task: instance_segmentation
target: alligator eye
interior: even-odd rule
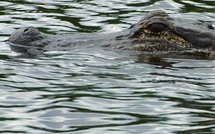
[[[154,32],[158,32],[156,33],[161,32],[165,29],[166,25],[159,23],[155,23],[150,25],[149,26],[150,31]]]

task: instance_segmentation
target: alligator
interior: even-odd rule
[[[138,23],[133,25],[129,28],[120,32],[118,32],[107,34],[78,34],[76,33],[68,35],[49,35],[42,33],[34,27],[23,27],[15,31],[9,38],[7,42],[10,46],[11,50],[16,52],[23,53],[35,54],[35,53],[53,50],[65,50],[78,48],[83,47],[101,46],[101,47],[117,49],[130,50],[140,51],[153,53],[166,52],[173,52],[200,51],[212,53],[215,49],[215,37],[214,30],[212,25],[202,25],[201,28],[197,28],[196,29],[197,25],[193,26],[180,25],[182,21],[178,22],[173,18],[168,15],[165,11],[161,10],[150,11],[143,19],[141,19]]]

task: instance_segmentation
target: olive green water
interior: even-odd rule
[[[215,133],[215,60],[201,59],[164,58],[160,60],[153,59],[146,62],[144,55],[133,55],[129,53],[121,51],[114,51],[97,48],[79,49],[60,52],[49,52],[35,58],[21,57],[16,53],[12,52],[7,44],[4,42],[15,29],[24,26],[35,26],[45,33],[54,34],[81,32],[91,33],[96,32],[106,33],[118,31],[125,29],[138,21],[146,11],[157,9],[163,9],[169,13],[180,17],[181,14],[196,16],[190,19],[215,22],[215,2],[212,0],[162,0],[164,1],[154,0],[71,0],[0,0],[0,7],[0,122],[0,133],[32,133],[39,134],[53,133],[100,134],[211,134]]]

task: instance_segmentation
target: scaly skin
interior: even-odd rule
[[[107,34],[79,34],[75,34],[64,36],[53,36],[45,35],[39,32],[36,28],[32,27],[24,27],[19,29],[12,34],[8,40],[9,43],[12,50],[17,52],[24,53],[34,53],[38,51],[59,50],[64,50],[73,49],[77,47],[85,47],[98,46],[114,48],[119,49],[123,49],[143,51],[148,52],[165,52],[194,51],[192,50],[212,52],[215,50],[215,38],[214,31],[206,27],[206,31],[202,31],[201,29],[197,29],[185,28],[186,27],[176,25],[175,20],[169,16],[166,12],[158,10],[150,12],[140,21],[136,24],[132,26],[128,29],[124,31],[115,33]]]

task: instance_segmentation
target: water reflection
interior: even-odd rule
[[[73,50],[65,52],[49,52],[37,57],[27,57],[19,56],[11,51],[7,45],[3,42],[15,28],[28,25],[33,25],[37,27],[45,33],[56,34],[76,32],[110,32],[115,29],[122,30],[137,22],[142,17],[146,10],[151,10],[159,8],[164,8],[168,12],[180,17],[178,12],[182,12],[192,14],[197,14],[200,20],[208,20],[214,23],[214,2],[210,1],[180,1],[176,0],[168,1],[151,0],[137,1],[132,0],[124,1],[114,0],[108,1],[90,1],[48,0],[44,1],[38,0],[34,0],[16,1],[9,0],[0,2],[1,25],[0,28],[1,35],[0,64],[0,91],[1,95],[0,100],[0,128],[2,133],[84,133],[88,134],[93,133],[115,133],[119,134],[142,133],[176,133],[180,134],[189,133],[214,133],[214,105],[215,71],[214,60],[204,56],[201,56],[195,59],[191,57],[165,57],[136,54],[127,52],[111,51],[99,49],[91,49]],[[114,29],[109,28],[110,24]]]

